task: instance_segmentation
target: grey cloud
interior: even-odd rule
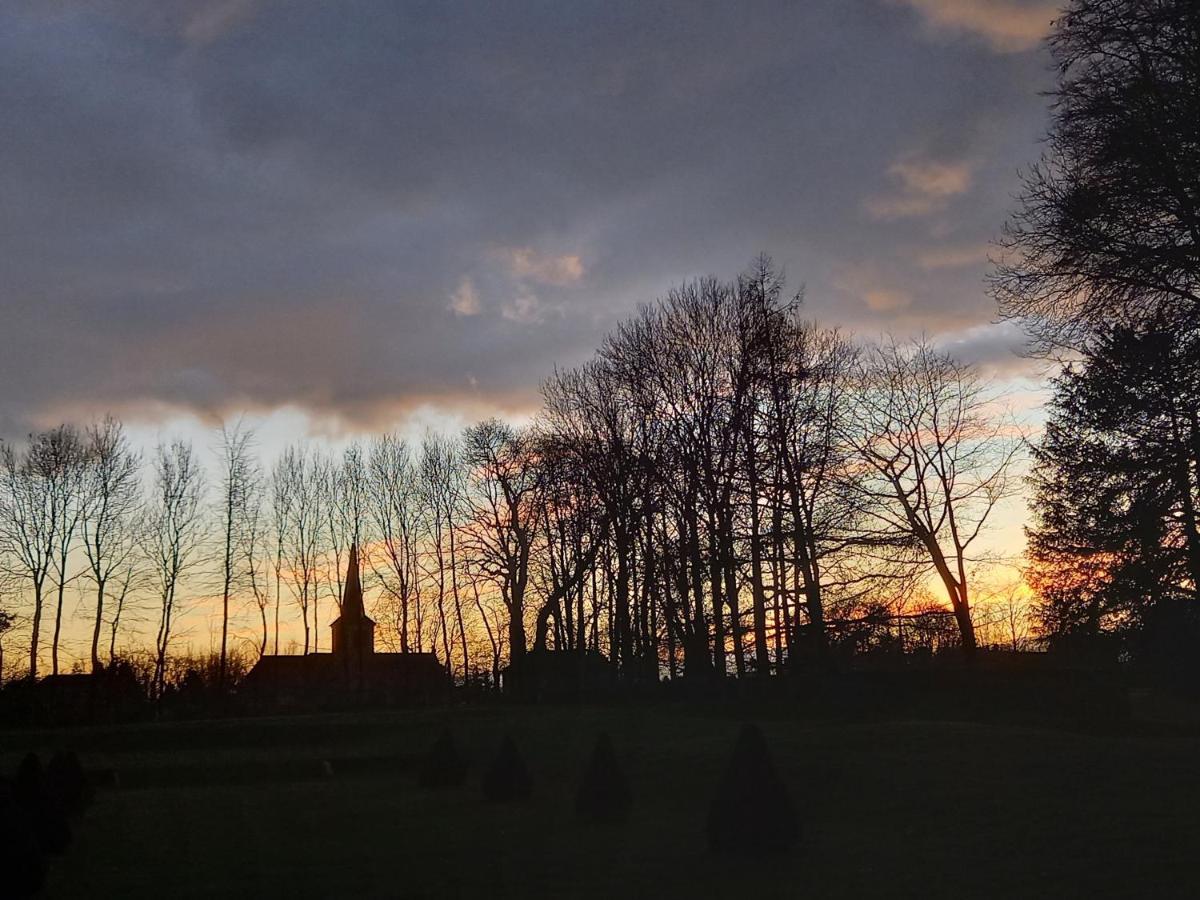
[[[927,42],[907,9],[872,0],[737,4],[643,3],[396,4],[389,2],[62,2],[49,6],[20,2],[0,8],[0,114],[13,126],[0,134],[0,310],[5,325],[0,428],[9,432],[63,409],[198,410],[295,406],[371,425],[425,402],[458,409],[535,403],[538,383],[556,365],[581,360],[619,317],[688,276],[734,273],[761,249],[771,252],[808,291],[812,313],[859,328],[963,329],[991,318],[978,266],[921,266],[921,253],[988,242],[1003,221],[1017,166],[1035,155],[1045,72],[1037,54],[982,55],[974,41]],[[894,165],[907,158],[970,166],[970,185],[920,219],[873,221],[862,204],[895,188]],[[477,294],[478,314],[456,316],[450,301],[466,278]],[[864,302],[865,290],[890,291],[911,301],[895,307]],[[871,288],[846,289],[848,272],[872,278]]]

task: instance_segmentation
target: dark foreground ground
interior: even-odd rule
[[[800,811],[805,831],[802,847],[791,857],[763,862],[715,859],[705,853],[704,820],[707,804],[742,717],[731,712],[665,704],[622,708],[487,707],[0,733],[0,763],[10,770],[23,751],[73,745],[88,766],[115,770],[121,785],[104,790],[76,827],[76,842],[63,858],[54,860],[46,897],[544,897],[1007,897],[1200,897],[1200,736],[1135,725],[1101,734],[1010,724],[924,721],[811,721],[782,706],[755,714]],[[576,781],[598,730],[609,730],[634,786],[636,807],[629,826],[613,829],[580,826],[572,816]],[[535,798],[522,806],[489,806],[479,798],[479,771],[504,732],[516,738],[536,778]],[[413,781],[414,759],[448,723],[475,766],[464,789],[425,793]]]

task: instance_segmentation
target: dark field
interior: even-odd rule
[[[191,723],[0,734],[4,766],[10,769],[23,751],[74,745],[88,767],[115,770],[121,786],[104,790],[78,823],[73,848],[53,862],[47,897],[210,897],[214,896],[377,897],[629,896],[634,897],[1183,897],[1200,895],[1200,737],[1157,734],[1135,725],[1120,734],[1099,735],[994,723],[805,721],[782,709],[756,716],[802,816],[803,847],[791,857],[760,862],[711,858],[705,851],[704,811],[741,719],[731,714],[674,706],[624,708],[490,707]],[[635,789],[635,811],[628,827],[606,828],[577,825],[571,808],[576,782],[597,733],[609,730]],[[506,730],[520,746],[536,779],[535,797],[523,805],[491,806],[479,798],[479,771]],[[465,788],[429,793],[415,786],[414,758],[450,723],[473,770]]]

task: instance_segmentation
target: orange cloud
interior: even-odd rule
[[[209,44],[219,39],[241,24],[253,18],[257,11],[259,0],[215,0],[208,3],[198,3],[188,16],[182,30],[183,37],[189,44],[200,46]]]
[[[940,246],[919,251],[915,257],[918,264],[924,271],[963,268],[984,265],[988,260],[989,247],[985,244],[966,246]]]
[[[876,312],[892,312],[906,308],[912,304],[912,296],[903,291],[883,289],[871,289],[865,291],[862,296],[869,309]]]
[[[1046,35],[1059,12],[1059,3],[1046,0],[919,0],[889,0],[892,4],[901,3],[914,9],[935,29],[969,33],[983,38],[996,50],[1002,52],[1019,52],[1036,46]]]
[[[464,276],[456,289],[451,295],[449,308],[457,316],[473,316],[481,313],[481,304],[479,294],[473,280],[468,276]]]
[[[892,193],[866,199],[865,207],[871,217],[880,221],[923,216],[942,211],[953,197],[965,193],[971,186],[971,165],[965,162],[951,163],[913,159],[896,162],[889,167],[888,175],[898,185]]]
[[[501,255],[507,264],[511,275],[517,279],[528,280],[548,285],[562,287],[577,283],[581,280],[584,274],[584,266],[580,256],[575,254],[561,255],[546,255],[526,246],[519,248],[507,248],[501,251]]]

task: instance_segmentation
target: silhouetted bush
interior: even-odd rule
[[[25,808],[32,807],[39,802],[44,790],[44,777],[40,759],[37,754],[30,752],[19,763],[11,783],[11,793],[13,801],[18,805]]]
[[[515,744],[509,736],[505,736],[496,755],[492,760],[483,778],[483,794],[486,799],[493,802],[506,802],[527,798],[532,793],[532,780],[528,769]]]
[[[799,823],[788,791],[776,772],[761,732],[756,725],[747,724],[743,726],[710,806],[707,827],[710,851],[718,853],[768,854],[785,852],[796,844],[800,835]]]
[[[37,842],[28,822],[28,818],[24,808],[18,805],[6,786],[0,793],[0,896],[18,898],[32,897],[40,891],[44,883],[46,872],[46,866]]]
[[[607,733],[601,733],[597,739],[576,797],[576,813],[580,818],[591,822],[607,824],[623,823],[628,820],[632,805],[632,797],[628,781],[617,760],[610,737]]]
[[[421,763],[418,779],[420,785],[429,788],[459,787],[465,780],[467,769],[466,763],[459,753],[449,728],[443,728],[435,742],[429,749]]]
[[[18,817],[22,818],[41,851],[51,853],[62,853],[70,843],[71,831],[63,806],[58,797],[48,789],[45,776],[38,755],[29,752],[19,765],[12,783],[12,799],[18,811]]]
[[[94,790],[74,751],[58,752],[51,759],[45,770],[46,791],[55,799],[68,814],[78,814],[92,802]]]

